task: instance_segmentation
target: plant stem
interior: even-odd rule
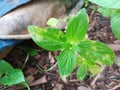
[[[27,54],[27,56],[23,65],[21,69],[22,69],[22,71],[25,66],[29,58],[29,54]]]
[[[37,68],[42,71],[45,72],[47,72],[53,69],[58,63],[57,61],[53,66],[46,70],[44,70],[41,68],[40,68],[38,64],[36,64]]]
[[[26,83],[23,84],[27,87],[28,90],[31,90],[28,84]]]
[[[53,69],[58,63],[57,61],[53,66],[46,70],[43,70],[47,72]]]

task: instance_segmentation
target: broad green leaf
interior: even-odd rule
[[[83,39],[84,39],[88,29],[88,17],[85,9],[82,9],[82,11],[81,9],[79,13],[78,11],[78,14],[69,21],[66,31],[66,36],[68,41],[71,42],[78,42]]]
[[[90,60],[94,62],[98,62],[108,65],[112,64],[114,61],[115,56],[113,51],[106,45],[103,43],[96,41],[88,40],[84,40],[86,41],[82,41],[78,44],[79,50],[78,48],[78,53],[79,53],[81,57],[85,58],[85,60]]]
[[[54,27],[56,26],[59,20],[55,18],[51,18],[47,21],[47,25]]]
[[[8,71],[13,69],[13,67],[7,62],[3,60],[1,60],[0,63],[0,78],[1,76],[2,75]]]
[[[111,23],[112,31],[119,40],[120,40],[120,14],[116,16],[111,19]]]
[[[29,26],[28,29],[29,32],[32,37],[32,38],[36,44],[43,48],[47,50],[55,51],[56,50],[60,50],[64,48],[69,46],[70,44],[66,42],[66,39],[63,32],[58,29],[54,28],[40,28],[36,26]]]
[[[113,13],[112,9],[108,8],[100,7],[98,8],[98,12],[100,12],[103,16],[107,17],[111,17]]]
[[[61,76],[61,77],[65,82],[65,78],[69,75],[70,75],[70,74],[73,70],[75,66],[76,62],[76,55],[75,51],[72,50],[72,49],[66,48],[68,49],[63,50],[60,54],[58,58],[58,66],[59,72]]]
[[[120,9],[114,9],[102,7],[99,7],[98,9],[98,13],[99,11],[103,16],[112,18],[113,17],[119,14],[120,14]]]
[[[0,78],[0,84],[11,86],[11,85],[18,84],[24,82],[25,82],[24,76],[21,70],[19,69],[14,69],[9,71],[5,74],[5,75]]]
[[[77,79],[79,80],[83,80],[85,77],[87,73],[87,68],[86,64],[82,63],[84,64],[82,64],[78,67],[77,74]]]
[[[94,65],[95,64],[94,61],[90,60],[85,60],[84,58],[84,63],[85,63],[89,66],[90,65]]]
[[[97,4],[101,6],[109,8],[120,9],[120,0],[88,0],[95,4]]]

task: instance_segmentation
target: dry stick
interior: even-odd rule
[[[115,89],[120,88],[120,84],[118,85],[117,85],[111,89],[107,89],[110,90],[117,90]]]
[[[96,82],[99,77],[100,79],[100,77],[102,73],[106,67],[104,66],[103,66],[100,73],[95,77],[91,84],[92,87]]]
[[[42,84],[47,82],[46,76],[43,76],[43,77],[31,83],[30,86],[34,86]]]
[[[23,70],[28,60],[30,55],[28,53],[26,57],[26,58],[22,66],[21,70]]]

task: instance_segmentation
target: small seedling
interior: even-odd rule
[[[51,51],[61,51],[59,55],[57,56],[58,68],[62,80],[66,81],[66,77],[68,77],[76,67],[78,67],[77,74],[78,81],[79,80],[83,80],[85,77],[88,71],[92,74],[94,75],[98,73],[99,73],[100,70],[102,65],[108,65],[113,64],[114,60],[114,53],[108,46],[103,43],[98,41],[94,41],[86,39],[85,37],[87,33],[88,27],[88,16],[85,9],[83,9],[79,11],[78,14],[70,19],[67,26],[66,31],[65,33],[60,30],[56,28],[40,28],[36,26],[30,26],[29,25],[28,30],[32,38],[36,44],[45,49]]]
[[[14,85],[19,85],[26,86],[28,90],[30,90],[29,86],[28,85],[25,80],[23,73],[20,69],[13,68],[9,63],[4,60],[0,60],[0,84],[4,85],[8,87]]]
[[[24,77],[22,70],[20,69],[13,68],[9,63],[4,60],[0,60],[0,84],[4,85],[5,87],[9,87],[13,85],[26,86],[28,90],[30,90],[30,89]],[[26,52],[27,54],[27,56],[23,65],[22,68],[23,69],[26,64],[28,60],[29,56],[33,56],[37,54],[38,52],[38,50],[36,50],[30,47],[26,46],[20,46],[22,47],[18,47],[20,48]]]

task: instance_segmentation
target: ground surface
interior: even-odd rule
[[[76,79],[74,71],[68,78],[68,82],[66,83],[65,83],[61,80],[59,75],[58,72],[57,66],[56,66],[52,69],[48,71],[44,71],[46,70],[53,66],[56,62],[56,61],[53,56],[54,56],[59,53],[57,52],[49,52],[44,50],[40,48],[36,45],[34,43],[32,40],[29,40],[24,42],[19,45],[15,46],[14,48],[5,59],[6,60],[11,63],[14,67],[18,68],[22,68],[24,62],[27,55],[23,50],[18,47],[18,46],[22,46],[25,45],[33,48],[39,50],[39,52],[38,54],[34,56],[30,56],[27,63],[23,69],[25,77],[27,78],[31,87],[31,90],[90,90],[90,88],[93,90],[120,90],[120,84],[119,86],[120,80],[120,69],[119,65],[115,65],[104,67],[101,73],[97,77],[90,78],[89,75],[86,77],[84,81],[81,81],[81,82]],[[89,19],[90,19],[88,35],[89,39],[96,40],[98,40],[107,44],[115,43],[113,42],[116,41],[116,40],[114,36],[111,31],[110,24],[109,26],[110,22],[109,19],[104,17],[100,14],[98,12],[94,11],[89,8],[87,8],[88,13],[89,15]],[[24,88],[14,86],[12,87],[5,90],[27,90]],[[116,55],[119,56],[120,52],[119,51],[115,51]],[[119,57],[117,57],[117,61],[119,61]]]

